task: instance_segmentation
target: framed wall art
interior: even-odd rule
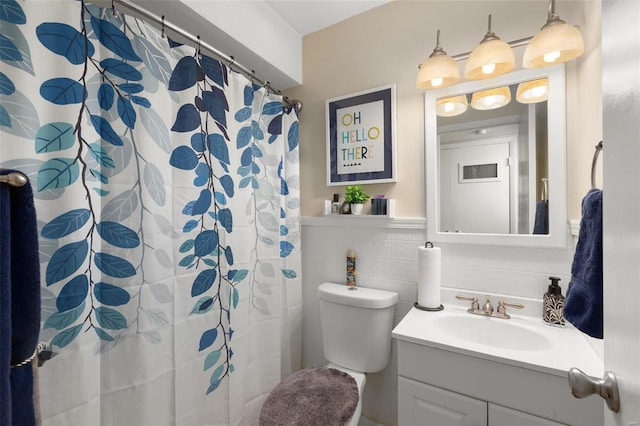
[[[395,135],[395,85],[388,85],[326,100],[327,152],[327,185],[332,186],[340,185],[396,182]]]

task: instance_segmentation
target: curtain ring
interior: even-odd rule
[[[263,86],[266,90],[267,94],[273,93],[271,88],[269,80],[268,82],[267,80]]]
[[[197,53],[198,59],[200,59],[202,58],[201,47],[201,39],[199,35],[197,35]]]
[[[255,76],[255,70],[251,70],[250,80],[252,84],[254,84]]]
[[[283,109],[286,114],[289,114],[291,111],[293,107],[293,104],[290,102],[288,97],[287,96],[283,96],[282,102],[283,104]]]
[[[165,17],[166,16],[162,15],[161,20],[161,38],[164,39],[165,37]]]
[[[113,17],[117,17],[118,15],[115,9],[115,0],[111,0],[111,4],[112,14]]]
[[[234,56],[230,56],[230,62],[228,66],[229,70],[232,71],[233,71],[232,66],[234,65],[235,61],[235,60]]]

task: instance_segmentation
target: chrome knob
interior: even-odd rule
[[[583,398],[595,394],[601,396],[606,402],[609,409],[614,412],[618,412],[620,407],[620,400],[616,377],[611,371],[606,371],[603,379],[599,379],[589,376],[578,368],[571,368],[568,373],[568,379],[572,395],[577,398]]]

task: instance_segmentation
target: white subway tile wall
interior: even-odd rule
[[[339,221],[323,222],[314,219],[307,221],[303,220],[302,233],[302,367],[327,364],[322,352],[322,341],[317,293],[318,286],[325,281],[344,283],[346,279],[346,250],[353,249],[356,253],[356,281],[359,286],[395,291],[400,295],[396,308],[394,325],[398,323],[412,307],[417,298],[416,284],[418,247],[425,244],[426,234],[425,228],[410,223],[405,227],[389,221],[353,222],[350,217]],[[559,276],[564,295],[569,281],[574,249],[573,238],[568,235],[568,249],[545,249],[454,244],[436,244],[442,251],[442,286],[459,289],[460,293],[467,291],[540,299],[547,288],[549,276]],[[362,414],[379,424],[392,425],[397,424],[397,359],[396,346],[394,341],[389,365],[381,372],[367,375]]]

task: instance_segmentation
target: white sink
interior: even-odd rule
[[[533,351],[543,351],[551,348],[551,343],[546,336],[537,331],[520,324],[517,320],[494,318],[466,313],[458,315],[448,315],[435,319],[433,326],[438,327],[440,331],[458,339],[495,348],[500,348],[512,350]]]
[[[393,330],[392,335],[397,340],[431,347],[556,375],[566,380],[568,370],[572,367],[577,367],[595,377],[600,377],[604,374],[602,360],[594,349],[589,339],[569,324],[562,328],[546,325],[540,316],[521,315],[520,312],[511,313],[511,319],[492,318],[468,313],[466,306],[445,304],[445,309],[438,312],[428,312],[412,308]]]

